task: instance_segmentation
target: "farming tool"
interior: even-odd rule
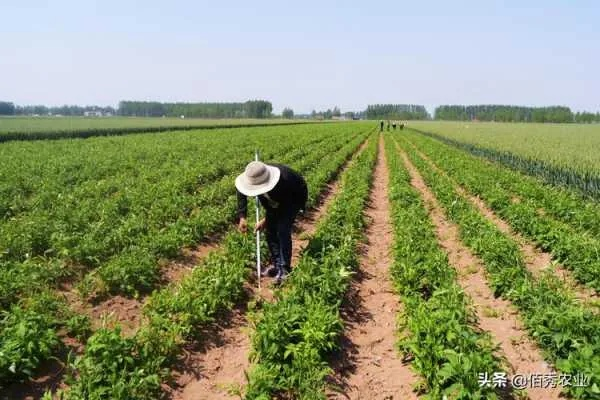
[[[261,263],[260,240],[260,232],[257,228],[256,233],[256,265],[257,271],[258,289],[261,290]],[[260,220],[260,207],[259,200],[258,196],[255,197],[256,207],[256,227]],[[258,150],[255,150],[255,161],[259,161],[259,154]]]

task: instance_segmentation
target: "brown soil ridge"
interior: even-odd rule
[[[465,292],[473,301],[478,320],[478,326],[485,331],[489,332],[494,342],[498,344],[501,351],[509,365],[509,377],[518,374],[529,376],[533,374],[548,374],[557,373],[544,360],[541,352],[535,343],[529,338],[514,306],[509,302],[500,298],[495,298],[487,282],[482,261],[471,252],[461,241],[458,226],[447,219],[438,201],[406,154],[398,146],[405,165],[411,174],[411,183],[421,194],[427,206],[430,217],[435,227],[439,243],[446,251],[450,262],[458,272],[458,281]],[[560,388],[527,388],[527,394],[531,400],[542,400],[559,399]]]
[[[147,297],[135,298],[119,295],[113,295],[95,302],[83,301],[73,288],[68,288],[62,292],[67,301],[76,312],[88,316],[92,322],[92,328],[96,330],[101,327],[103,323],[107,323],[111,326],[117,325],[121,326],[122,333],[127,336],[133,336],[141,324],[143,319],[142,311]],[[220,248],[220,240],[225,234],[221,233],[209,237],[193,248],[183,248],[179,257],[173,260],[163,260],[160,270],[162,283],[166,284],[180,281],[188,274],[210,253]],[[260,296],[272,301],[272,291],[268,288],[262,288]],[[322,202],[327,193],[333,189],[329,183],[320,195],[318,203]],[[302,224],[310,223],[311,218],[315,218],[310,212],[301,221],[298,229],[302,229]],[[358,148],[357,153],[361,152],[368,142],[367,138]],[[294,254],[298,254],[299,244],[293,248]],[[304,244],[308,241],[303,238],[299,238],[300,244]],[[346,167],[346,163],[340,170]]]
[[[72,285],[66,284],[59,292],[65,299],[72,309],[78,313],[90,317],[92,329],[96,330],[104,325],[112,326],[119,325],[124,336],[133,336],[142,323],[142,311],[146,298],[138,299],[115,295],[91,305],[88,301],[83,301]],[[218,249],[222,234],[209,237],[205,242],[193,248],[184,248],[177,259],[164,262],[161,267],[162,281],[166,283],[179,281],[195,267],[210,253]],[[42,366],[42,372],[28,383],[11,385],[9,393],[16,393],[9,398],[34,399],[46,390],[66,387],[63,381],[66,368],[66,356]],[[304,235],[313,233],[318,219],[325,213],[328,206],[338,189],[340,172],[335,180],[327,184],[324,190],[319,194],[318,206],[307,212],[295,227],[292,262],[296,263],[301,247],[309,241]],[[238,308],[233,310],[230,316],[221,327],[221,339],[214,335],[215,343],[228,344],[238,341],[240,345],[237,349],[243,349],[246,356],[250,347],[248,335],[238,336],[238,332],[242,326],[248,325],[243,311]],[[82,354],[84,350],[83,344],[72,345],[73,338],[64,338],[65,346],[74,349],[76,354]],[[256,289],[249,284],[244,285],[247,296],[253,296]],[[361,144],[354,154],[362,152],[368,143],[368,137]],[[191,351],[188,358],[196,359],[197,351]],[[352,160],[348,160],[339,170],[343,171]],[[245,372],[248,363],[246,358],[241,373]],[[272,291],[268,289],[267,297],[272,297]],[[212,357],[218,359],[218,354]]]
[[[76,355],[82,354],[84,346],[75,339],[67,337],[61,337],[63,346],[53,359],[49,360],[42,364],[35,377],[30,380],[22,382],[17,382],[7,385],[0,394],[0,400],[36,400],[41,399],[46,391],[56,392],[57,390],[65,388],[64,382],[64,378],[67,371],[67,361],[69,357],[69,353]]]
[[[514,231],[510,225],[496,214],[479,196],[474,196],[454,179],[451,177],[434,162],[411,143],[416,152],[437,172],[448,178],[453,184],[458,193],[469,200],[479,211],[501,231],[513,239],[518,244],[523,255],[527,268],[535,277],[539,277],[545,273],[554,273],[574,295],[579,300],[586,303],[591,303],[599,298],[596,291],[581,284],[574,278],[572,272],[559,263],[554,261],[551,254],[540,249],[519,233]]]
[[[195,349],[189,352],[182,369],[176,372],[176,387],[167,389],[169,398],[173,400],[188,400],[238,399],[246,382],[246,373],[250,367],[249,355],[251,348],[251,343],[247,317],[244,309],[235,311],[226,326],[220,327],[217,337],[200,349]],[[329,207],[339,190],[340,182],[340,177],[343,171],[348,168],[352,160],[348,160],[341,168],[334,181],[327,184],[325,189],[321,193],[317,202],[318,206],[307,211],[303,217],[296,222],[293,235],[293,244],[292,265],[296,264],[302,251],[315,231],[319,220],[326,214]],[[250,288],[250,297],[260,296],[267,301],[273,300],[273,293],[266,278],[263,278],[263,285],[261,293],[257,293],[256,287]],[[361,145],[354,154],[360,154],[368,144],[368,138]]]
[[[119,295],[114,295],[95,303],[82,300],[71,284],[65,284],[58,293],[63,296],[72,311],[89,317],[94,331],[104,326],[113,326],[120,325],[123,336],[133,336],[141,324],[144,301]],[[7,397],[0,397],[0,400],[7,399],[20,399],[27,400],[40,398],[46,390],[56,391],[67,387],[64,381],[67,368],[68,351],[72,351],[76,356],[84,353],[84,344],[72,338],[66,337],[60,337],[64,347],[58,357],[43,364],[34,378],[27,382],[9,385],[6,389]],[[196,265],[210,252],[218,248],[215,237],[208,242],[203,243],[192,249],[183,249],[181,257],[172,262],[178,264],[190,271]],[[182,279],[182,273],[178,279]]]
[[[136,298],[116,294],[89,301],[82,299],[73,287],[67,287],[60,291],[73,311],[89,317],[94,331],[100,328],[104,325],[113,326],[119,325],[123,334],[127,336],[133,336],[142,323],[143,315],[142,310],[148,297],[144,296]],[[211,252],[219,248],[218,244],[221,236],[214,236],[192,248],[183,248],[181,254],[177,259],[167,262],[163,260],[161,268],[161,280],[164,284],[179,281],[196,266]]]
[[[350,291],[351,295],[342,311],[345,328],[341,358],[334,361],[334,375],[332,379],[336,388],[328,393],[328,398],[359,399],[417,399],[412,389],[417,379],[410,367],[402,361],[395,346],[396,336],[396,320],[400,307],[399,301],[390,280],[389,269],[392,264],[391,254],[393,238],[388,193],[389,177],[382,137],[380,135],[378,156],[374,172],[369,204],[366,210],[368,225],[366,231],[367,242],[364,246],[360,262],[359,271]]]

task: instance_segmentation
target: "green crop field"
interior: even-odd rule
[[[482,149],[510,153],[515,157],[504,157],[506,162],[533,174],[547,178],[552,183],[564,184],[578,188],[595,196],[600,194],[600,124],[549,124],[515,123],[463,122],[429,122],[415,121],[410,123],[411,127],[427,132],[443,136],[461,143],[474,145]]]
[[[514,399],[598,399],[600,385],[600,203],[563,182],[548,183],[558,166],[595,176],[599,165],[577,160],[575,147],[592,155],[595,127],[570,127],[588,146],[574,141],[561,152],[543,132],[566,141],[568,127],[532,125],[410,123],[406,129],[378,132],[378,121],[202,129],[79,139],[8,141],[0,145],[0,398],[143,400],[173,398],[322,399],[342,394],[348,398]],[[279,288],[256,276],[255,235],[237,231],[235,178],[259,149],[262,161],[287,164],[305,176],[309,191],[308,209],[296,225],[293,271]],[[380,378],[390,388],[381,393],[379,384],[356,390],[357,386]],[[510,164],[494,150],[522,157],[522,164]],[[536,372],[550,380],[547,388],[532,385]],[[535,173],[525,168],[525,161],[543,159]],[[513,378],[518,374],[529,376],[530,385],[518,386]],[[496,385],[500,376],[510,382],[505,388]],[[534,153],[532,142],[549,150]],[[522,136],[511,136],[510,127],[520,130]],[[494,140],[485,141],[487,128]],[[476,125],[478,133],[464,132]]]
[[[281,120],[241,119],[211,119],[189,118],[184,119],[178,118],[155,118],[133,117],[0,117],[0,133],[19,132],[39,132],[76,130],[101,129],[143,128],[147,127],[174,126],[205,126],[247,124],[261,124],[281,122]]]
[[[129,133],[139,133],[159,131],[202,128],[228,127],[279,124],[299,123],[299,121],[276,119],[229,119],[169,118],[119,117],[54,117],[0,117],[0,141],[17,140],[28,140],[84,137],[114,135],[121,135]]]

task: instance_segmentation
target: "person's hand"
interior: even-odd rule
[[[255,229],[255,233],[260,231],[261,232],[265,229],[266,225],[266,220],[267,219],[263,218],[256,224]]]
[[[247,222],[246,218],[243,217],[239,219],[238,228],[238,230],[242,233],[246,233],[247,231]]]

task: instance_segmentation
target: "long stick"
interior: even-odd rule
[[[260,240],[260,232],[258,229],[256,232],[256,265],[257,271],[258,289],[262,288],[261,287],[261,263]],[[260,217],[259,204],[259,199],[257,195],[255,199],[256,201],[256,224],[258,225]],[[259,158],[258,153],[258,149],[255,152],[255,161],[258,161]]]

